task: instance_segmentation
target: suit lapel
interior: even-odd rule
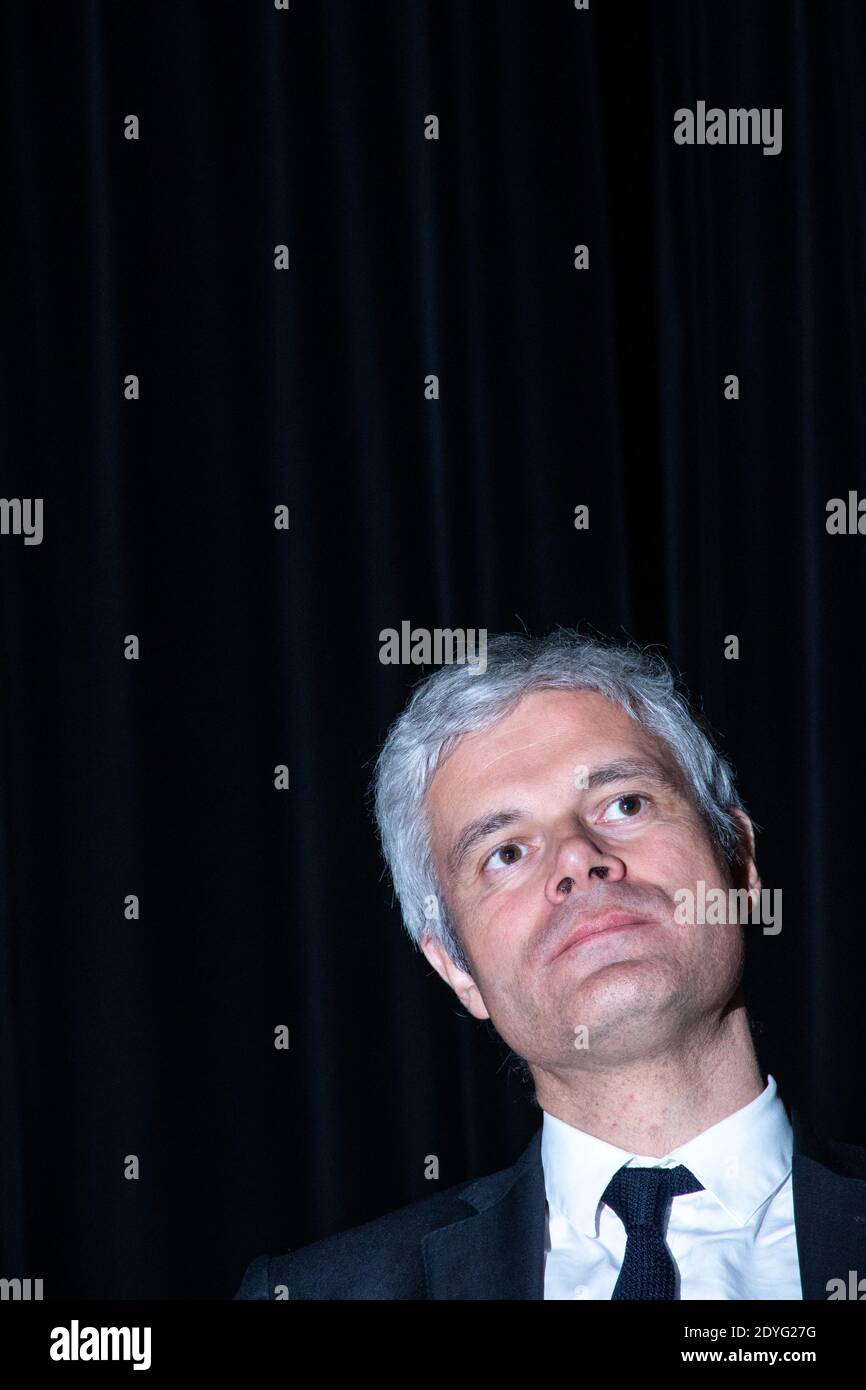
[[[542,1300],[543,1293],[546,1202],[541,1155],[541,1126],[514,1166],[480,1179],[463,1190],[461,1198],[476,1207],[476,1212],[457,1222],[429,1233],[421,1240],[429,1298],[455,1300]]]
[[[855,1271],[855,1280],[866,1277],[866,1149],[819,1138],[804,1118],[793,1108],[791,1116],[794,1133],[794,1148],[792,1164],[792,1185],[797,1245],[804,1300],[827,1301],[829,1280],[842,1279],[847,1289],[850,1271]]]
[[[477,1210],[464,1219],[431,1232],[422,1239],[428,1298],[451,1300],[543,1300],[546,1204],[539,1127],[515,1165],[470,1184],[460,1195]],[[828,1300],[828,1281],[841,1278],[847,1286],[851,1270],[857,1279],[866,1278],[866,1149],[821,1138],[795,1108],[789,1111],[793,1130],[792,1187],[799,1267],[805,1300]]]

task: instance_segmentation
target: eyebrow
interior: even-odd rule
[[[677,793],[683,792],[680,781],[659,762],[636,759],[619,759],[602,764],[587,773],[586,786],[578,789],[591,791],[601,786],[635,778]],[[467,823],[454,842],[446,858],[447,867],[452,876],[456,875],[471,850],[479,843],[526,816],[526,812],[519,808],[508,808],[485,814]]]

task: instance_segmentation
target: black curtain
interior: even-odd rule
[[[561,623],[660,646],[682,673],[733,762],[756,821],[764,886],[783,889],[783,932],[749,937],[748,994],[763,1058],[786,1096],[839,1138],[866,1143],[862,1098],[864,657],[865,535],[828,533],[828,500],[866,494],[866,98],[863,5],[680,0],[576,9],[571,0],[319,0],[28,5],[19,0],[0,15],[6,226],[1,497],[44,500],[42,542],[0,534],[0,896],[2,1275],[44,1277],[46,1297],[230,1298],[253,1255],[283,1252],[431,1193],[423,1158],[440,1156],[440,1187],[512,1162],[541,1119],[500,1038],[470,1018],[405,937],[377,851],[367,789],[383,733],[425,670],[381,664],[379,631],[402,624],[543,632]],[[782,109],[783,146],[676,144],[674,112],[698,107]]]

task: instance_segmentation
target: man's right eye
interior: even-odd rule
[[[506,862],[495,865],[494,862],[497,856],[506,856],[519,851],[522,856],[523,846],[517,842],[510,842],[507,844],[499,847],[491,853],[485,861],[484,868],[492,867],[497,868],[505,868],[510,867],[515,863],[519,862],[519,858],[506,859]]]

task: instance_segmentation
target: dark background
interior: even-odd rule
[[[826,534],[826,500],[865,488],[866,12],[860,3],[593,3],[583,14],[568,0],[293,0],[288,13],[257,3],[19,4],[0,16],[5,254],[1,496],[44,497],[43,545],[0,536],[0,1018],[0,1275],[45,1278],[45,1296],[230,1298],[253,1255],[283,1252],[431,1193],[423,1156],[440,1155],[440,1188],[512,1162],[540,1121],[503,1042],[469,1017],[404,935],[378,855],[366,791],[379,742],[422,670],[379,663],[379,629],[401,625],[544,631],[560,623],[658,645],[681,670],[739,772],[766,888],[783,888],[783,933],[750,937],[747,989],[763,1058],[785,1095],[838,1138],[866,1143],[863,1101],[864,603],[866,537]],[[783,108],[783,148],[675,146],[673,111],[697,104]],[[273,269],[275,244],[289,244],[290,270]],[[573,269],[575,244],[589,244],[590,270]],[[124,400],[126,374],[140,375],[141,400]],[[424,400],[426,374],[440,375],[441,400]],[[126,894],[140,894],[141,920],[124,919]],[[273,789],[277,763],[290,765],[290,791]],[[123,659],[126,634],[140,636],[141,660]],[[273,530],[277,504],[291,507],[290,531]],[[428,113],[442,121],[438,143],[422,138]],[[722,397],[729,372],[740,375],[740,401]],[[125,1155],[140,1156],[140,1180],[123,1178]],[[726,635],[740,636],[740,660],[723,659]],[[590,530],[573,529],[577,504],[590,506]],[[139,142],[123,139],[129,112],[142,122]],[[290,1050],[274,1051],[277,1024],[290,1027]]]

